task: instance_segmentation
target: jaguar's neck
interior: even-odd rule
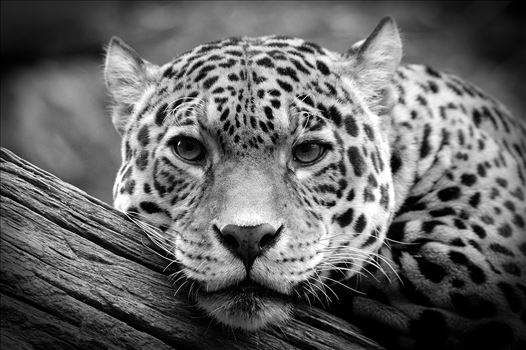
[[[399,68],[395,81],[394,98],[396,102],[390,115],[391,125],[389,136],[391,149],[391,163],[395,192],[395,214],[411,195],[412,197],[416,183],[427,182],[428,170],[436,165],[439,149],[433,146],[433,140],[441,139],[440,128],[434,126],[439,122],[439,117],[433,109],[427,96],[424,96],[422,86],[424,82],[429,84],[429,79],[422,78],[425,67],[419,66],[404,66]]]

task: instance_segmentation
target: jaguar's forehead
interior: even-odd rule
[[[273,86],[284,93],[291,93],[299,87],[309,88],[313,91],[320,90],[320,80],[331,75],[331,62],[338,59],[340,55],[325,49],[316,44],[301,39],[278,36],[268,36],[253,38],[246,37],[240,38],[231,38],[199,46],[181,55],[162,67],[161,78],[165,83],[171,83],[171,91],[188,90],[194,89],[201,92],[208,91],[214,94],[227,94],[234,95],[233,89],[239,90],[243,88],[257,95],[251,98],[263,98],[261,88]]]
[[[246,63],[256,56],[263,54],[267,54],[271,59],[278,60],[287,60],[287,55],[301,59],[308,57],[324,56],[331,57],[337,54],[326,49],[315,43],[310,42],[303,39],[283,36],[266,36],[262,37],[234,37],[197,46],[193,49],[184,53],[172,60],[171,64],[176,65],[181,62],[186,63],[190,63],[199,59],[208,59],[212,61],[219,61],[225,58],[232,66],[236,63]]]
[[[175,110],[185,103],[199,105],[202,101],[203,109],[195,108],[189,109],[203,113],[193,113],[194,124],[209,124],[214,122],[220,126],[214,131],[238,142],[246,135],[253,135],[254,130],[261,132],[254,140],[244,140],[249,144],[257,144],[258,137],[274,144],[284,131],[291,132],[303,116],[307,116],[308,121],[301,124],[304,130],[310,127],[316,129],[324,125],[324,119],[331,119],[330,107],[338,97],[341,88],[337,86],[336,75],[331,70],[331,63],[337,61],[339,55],[314,44],[301,39],[278,36],[253,38],[232,38],[199,46],[175,59],[161,68],[161,80],[158,86],[156,97],[166,101],[161,106],[161,110]],[[191,123],[192,115],[187,122]],[[310,118],[316,116],[321,118]]]

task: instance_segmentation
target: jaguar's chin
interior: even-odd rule
[[[290,300],[287,296],[254,283],[246,281],[230,287],[209,293],[202,292],[197,295],[197,304],[211,316],[223,324],[235,328],[253,331],[270,326],[280,324],[289,319],[292,311],[292,305]]]

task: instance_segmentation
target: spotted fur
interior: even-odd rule
[[[170,248],[182,270],[181,278],[197,286],[191,295],[194,302],[217,320],[232,327],[253,330],[287,321],[296,302],[320,302],[364,328],[370,336],[390,348],[518,348],[526,343],[526,197],[526,130],[500,103],[463,80],[422,65],[400,65],[401,43],[393,20],[384,19],[370,36],[342,55],[301,39],[278,36],[232,38],[199,46],[160,67],[143,60],[121,40],[114,38],[108,48],[105,71],[107,85],[115,101],[113,121],[122,138],[122,163],[114,187],[115,206],[171,237]],[[227,225],[246,227],[269,224],[280,232],[249,268],[221,241],[220,232]],[[173,152],[181,135],[199,140],[205,152],[203,159],[189,164]],[[295,146],[304,142],[322,142],[327,152],[313,164],[299,164],[291,154]]]

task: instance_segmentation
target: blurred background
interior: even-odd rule
[[[101,72],[104,46],[112,35],[120,36],[149,61],[159,64],[165,63],[173,57],[202,43],[231,36],[281,34],[302,37],[335,51],[345,51],[355,42],[365,37],[383,16],[390,15],[397,20],[404,39],[404,60],[408,63],[428,63],[438,69],[454,73],[474,83],[506,104],[516,116],[526,120],[526,31],[525,14],[519,2],[500,1],[494,2],[398,1],[378,2],[250,1],[132,2],[1,1],[1,146],[9,148],[20,156],[106,202],[111,203],[111,187],[120,161],[119,138],[110,121],[108,103]]]

